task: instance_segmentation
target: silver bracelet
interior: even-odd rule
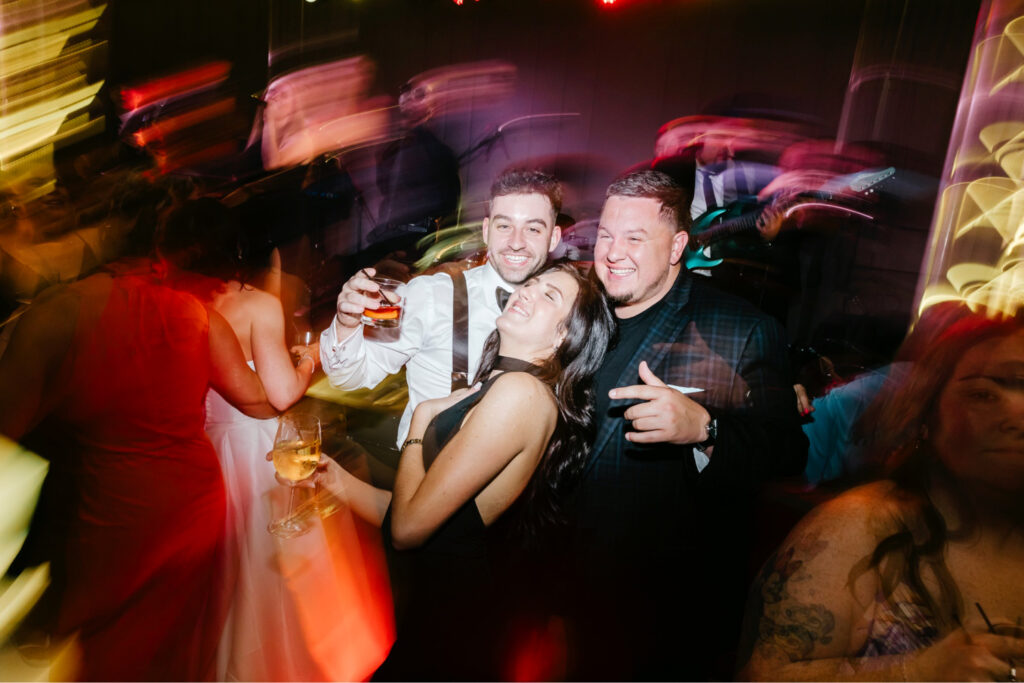
[[[418,438],[409,438],[403,443],[401,447],[400,452],[404,452],[405,449],[409,446],[417,444],[422,444],[422,439]]]

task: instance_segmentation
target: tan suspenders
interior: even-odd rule
[[[460,271],[451,275],[453,283],[453,318],[451,391],[468,387],[468,293],[464,272]]]

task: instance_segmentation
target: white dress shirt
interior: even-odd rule
[[[453,282],[446,273],[415,277],[398,291],[404,296],[404,306],[398,339],[394,341],[365,340],[360,327],[344,340],[337,339],[334,321],[320,337],[322,365],[331,384],[338,388],[350,390],[375,387],[386,377],[406,366],[409,400],[398,429],[397,444],[402,444],[408,433],[413,410],[421,401],[448,396],[451,392],[453,299]],[[515,288],[505,282],[489,264],[465,271],[468,299],[468,377],[471,382],[477,370],[485,340],[495,328],[495,321],[500,313],[495,292],[497,286],[510,291]]]
[[[724,183],[725,174],[721,172],[711,173],[699,166],[696,168],[695,181],[691,203],[691,218],[696,219],[711,208],[722,206],[725,202],[726,189]],[[710,177],[712,187],[716,202],[713,207],[707,206],[704,190],[704,176]]]
[[[723,207],[743,196],[755,195],[771,182],[781,172],[778,167],[760,162],[730,160],[723,166],[707,168],[697,165],[691,205],[691,218],[696,219],[708,210],[705,199],[703,188],[705,174],[710,177],[716,203],[712,208]]]

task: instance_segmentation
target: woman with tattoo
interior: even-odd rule
[[[813,512],[799,524],[765,566],[752,589],[741,657],[741,680],[1015,680],[1024,673],[1024,629],[1020,628],[1024,607],[1024,312],[1012,317],[979,313],[964,316],[925,348],[903,380],[889,388],[863,417],[874,435],[869,451],[886,458],[887,480],[851,490]]]

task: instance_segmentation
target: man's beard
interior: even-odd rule
[[[609,293],[604,289],[605,295],[608,301],[613,307],[627,305],[634,302],[634,292],[629,292],[613,295]]]
[[[614,308],[627,305],[634,303],[636,292],[631,291],[614,294],[610,293],[604,283],[599,278],[595,277],[593,278],[597,283],[601,292],[604,296],[609,304]]]
[[[629,291],[617,293],[611,293],[599,277],[595,278],[599,284],[602,292],[613,308],[631,305],[644,301],[649,295],[657,291],[662,285],[667,278],[672,277],[671,270],[667,269],[661,276],[657,282],[651,283],[645,287],[638,282],[635,289]]]

